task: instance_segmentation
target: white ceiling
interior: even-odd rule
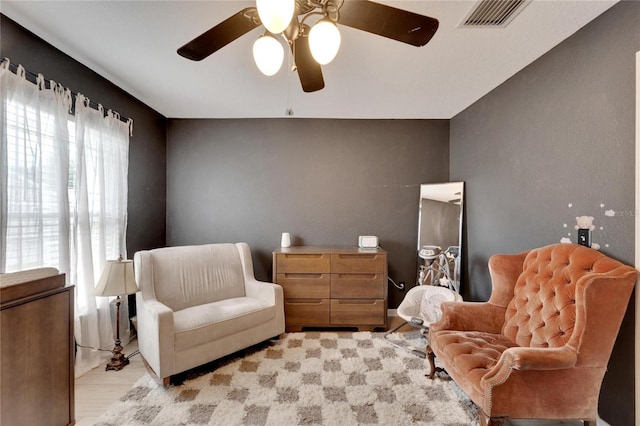
[[[296,117],[331,118],[451,118],[615,4],[618,0],[532,0],[506,28],[460,28],[460,24],[474,5],[474,1],[448,0],[378,1],[396,7],[436,18],[441,25],[429,44],[418,48],[343,26],[341,49],[333,63],[322,67],[326,87],[319,92],[303,93],[296,73],[282,69],[275,77],[265,77],[256,69],[251,52],[252,44],[262,31],[257,28],[199,63],[177,56],[176,49],[241,9],[253,5],[252,1],[225,0],[211,1],[25,1],[1,0],[1,12],[128,92],[168,118],[236,118],[283,117],[289,106]]]

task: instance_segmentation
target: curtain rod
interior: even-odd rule
[[[3,57],[0,63],[7,62],[9,70],[16,74],[19,65],[11,62],[8,57]],[[25,68],[25,76],[27,80],[37,85],[37,80],[38,74],[34,73],[30,71]],[[112,111],[116,113],[119,119],[123,122],[130,125],[132,128],[133,119],[121,116],[120,114],[112,110]],[[96,110],[100,110],[101,105],[93,101],[89,100],[88,106]],[[75,112],[75,98],[79,94],[67,88],[73,96],[73,107]],[[44,81],[48,88],[51,88],[51,80],[44,78]]]

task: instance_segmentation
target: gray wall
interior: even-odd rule
[[[416,278],[416,254],[420,183],[448,181],[449,173],[449,120],[323,120],[285,118],[281,119],[209,120],[170,119],[168,129],[167,245],[246,241],[251,247],[258,279],[270,280],[272,271],[272,251],[279,247],[281,232],[291,232],[294,245],[357,245],[358,235],[377,235],[383,248],[389,252],[389,275],[397,282],[404,281],[412,286]],[[389,285],[389,307],[396,307],[405,295]]]
[[[166,120],[163,116],[142,103],[96,73],[55,48],[5,16],[0,14],[0,55],[9,58],[12,63],[21,64],[30,72],[41,73],[48,79],[52,79],[66,86],[74,92],[83,94],[93,101],[102,103],[105,108],[117,111],[124,117],[131,117],[134,121],[134,131],[130,140],[129,175],[127,249],[131,259],[134,252],[143,249],[165,246],[166,170]]]
[[[640,50],[640,2],[623,1],[451,120],[451,180],[466,180],[466,238],[469,296],[477,300],[486,300],[491,292],[487,266],[488,257],[497,252],[513,253],[556,242],[570,232],[572,241],[576,242],[575,216],[594,215],[596,228],[592,238],[602,246],[601,251],[629,264],[634,263],[634,176],[635,52]],[[600,403],[600,415],[612,425],[632,425],[634,409],[634,320],[632,299],[605,378]],[[605,210],[614,210],[615,216],[605,216]]]

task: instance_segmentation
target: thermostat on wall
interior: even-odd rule
[[[360,248],[378,248],[378,237],[376,236],[359,236],[358,244]]]

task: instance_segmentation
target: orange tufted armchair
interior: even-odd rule
[[[571,244],[556,244],[513,255],[493,255],[488,263],[492,282],[492,292],[489,302],[447,302],[442,305],[443,315],[440,321],[431,325],[427,350],[431,368],[429,377],[433,379],[436,369],[434,362],[435,355],[454,381],[464,390],[477,406],[483,424],[501,425],[505,418],[548,419],[580,419],[587,425],[596,425],[599,392],[613,346],[636,280],[636,270],[587,247]]]

